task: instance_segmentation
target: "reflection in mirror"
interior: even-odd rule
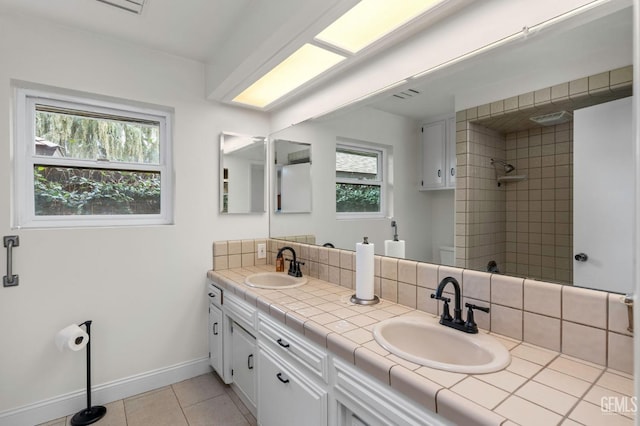
[[[310,213],[312,208],[311,195],[311,144],[275,139],[273,143],[274,147],[274,204],[276,213]]]
[[[607,104],[630,95],[632,82],[632,19],[631,6],[590,19],[554,25],[554,30],[508,45],[428,74],[411,86],[383,98],[375,97],[367,104],[333,113],[328,117],[299,124],[288,130],[320,144],[314,145],[318,174],[333,167],[334,156],[325,155],[320,146],[327,145],[327,153],[335,149],[335,140],[342,137],[394,144],[392,211],[400,226],[400,239],[406,240],[406,259],[445,264],[546,281],[621,292],[631,288],[632,279],[616,279],[623,286],[612,287],[609,279],[588,280],[578,268],[598,265],[601,260],[596,253],[599,248],[621,243],[606,234],[607,226],[620,222],[614,210],[631,213],[633,209],[609,209],[605,216],[587,222],[587,231],[578,228],[576,198],[583,192],[593,201],[601,199],[598,191],[616,192],[628,189],[627,202],[633,206],[633,178],[607,177],[598,179],[598,186],[575,178],[583,163],[577,155],[583,144],[578,138],[576,111],[598,104]],[[391,218],[375,221],[339,221],[321,205],[313,204],[324,210],[322,215],[313,215],[307,223],[271,220],[271,237],[312,234],[317,244],[332,243],[338,248],[352,250],[357,239],[365,235],[379,247],[392,235]],[[426,190],[421,184],[428,161],[423,151],[427,146],[420,128],[456,114],[455,138],[457,166],[455,183],[450,187],[445,183],[437,190]],[[571,121],[550,126],[537,125],[528,118],[565,111],[574,112]],[[594,227],[602,227],[605,233],[595,240],[597,249],[583,249],[577,237],[591,235]],[[329,196],[333,181],[313,183],[315,191]],[[617,261],[609,262],[613,268],[632,263],[619,256]],[[588,158],[601,163],[611,154],[601,155]],[[625,256],[633,255],[633,248],[624,248]],[[586,166],[590,170],[605,169],[597,166]],[[497,251],[488,248],[497,242]]]
[[[220,135],[220,185],[219,192],[220,212],[231,214],[262,213],[266,212],[265,205],[266,155],[266,138],[225,132]]]

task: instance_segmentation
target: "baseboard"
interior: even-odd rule
[[[207,357],[173,365],[98,385],[92,387],[92,405],[101,405],[188,379],[212,371]],[[18,408],[0,412],[0,426],[31,426],[75,413],[86,407],[86,390],[82,389],[30,404]]]

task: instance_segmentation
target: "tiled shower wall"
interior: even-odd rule
[[[572,284],[572,219],[573,131],[572,122],[554,126],[532,128],[529,116],[585,107],[631,95],[632,85],[632,67],[628,66],[461,111],[456,112],[456,146],[458,176],[456,190],[456,266],[486,272],[488,260],[496,260],[500,272],[552,282]],[[505,160],[517,168],[510,175],[528,175],[525,181],[504,183],[498,189],[496,179],[496,169],[490,163],[491,158]],[[500,132],[489,128],[528,129],[528,130]]]
[[[505,137],[497,132],[472,122],[457,123],[466,127],[468,138],[457,145],[458,153],[458,175],[456,187],[456,266],[478,270],[487,270],[488,260],[493,260],[504,267],[506,261],[505,252],[505,222],[506,218],[505,203],[506,198],[504,189],[497,186],[496,171],[490,159],[505,160]],[[461,155],[466,167],[460,167]]]
[[[506,135],[506,161],[517,168],[510,174],[527,175],[526,181],[505,184],[506,200],[506,259],[505,272],[509,275],[524,276],[545,281],[568,283],[572,283],[572,217],[573,193],[572,184],[573,162],[573,123],[569,122],[560,125],[526,130]]]

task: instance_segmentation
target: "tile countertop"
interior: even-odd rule
[[[208,272],[208,277],[225,290],[233,293],[338,356],[346,360],[420,404],[459,424],[513,425],[630,425],[634,424],[633,376],[506,337],[490,333],[510,351],[513,360],[507,368],[496,373],[471,375],[447,372],[422,366],[405,360],[388,352],[374,341],[371,330],[378,322],[391,317],[406,315],[432,315],[384,300],[379,304],[371,306],[354,305],[348,301],[354,290],[309,277],[307,284],[297,288],[276,290],[251,288],[243,283],[245,276],[258,272],[274,271],[272,264]]]

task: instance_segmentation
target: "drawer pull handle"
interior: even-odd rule
[[[252,370],[254,368],[253,361],[253,354],[250,354],[248,357],[247,362],[247,366],[249,370]]]
[[[290,380],[283,377],[282,373],[277,373],[276,377],[283,383],[285,384],[290,382]]]
[[[208,292],[208,296],[213,298],[213,297],[217,296],[215,294],[210,292],[209,294]]]
[[[212,328],[213,334],[214,335],[218,335],[218,323],[216,323],[218,322],[214,323]]]
[[[285,348],[289,348],[290,346],[291,345],[285,342],[280,338],[276,340],[278,341],[277,342],[281,347]]]

